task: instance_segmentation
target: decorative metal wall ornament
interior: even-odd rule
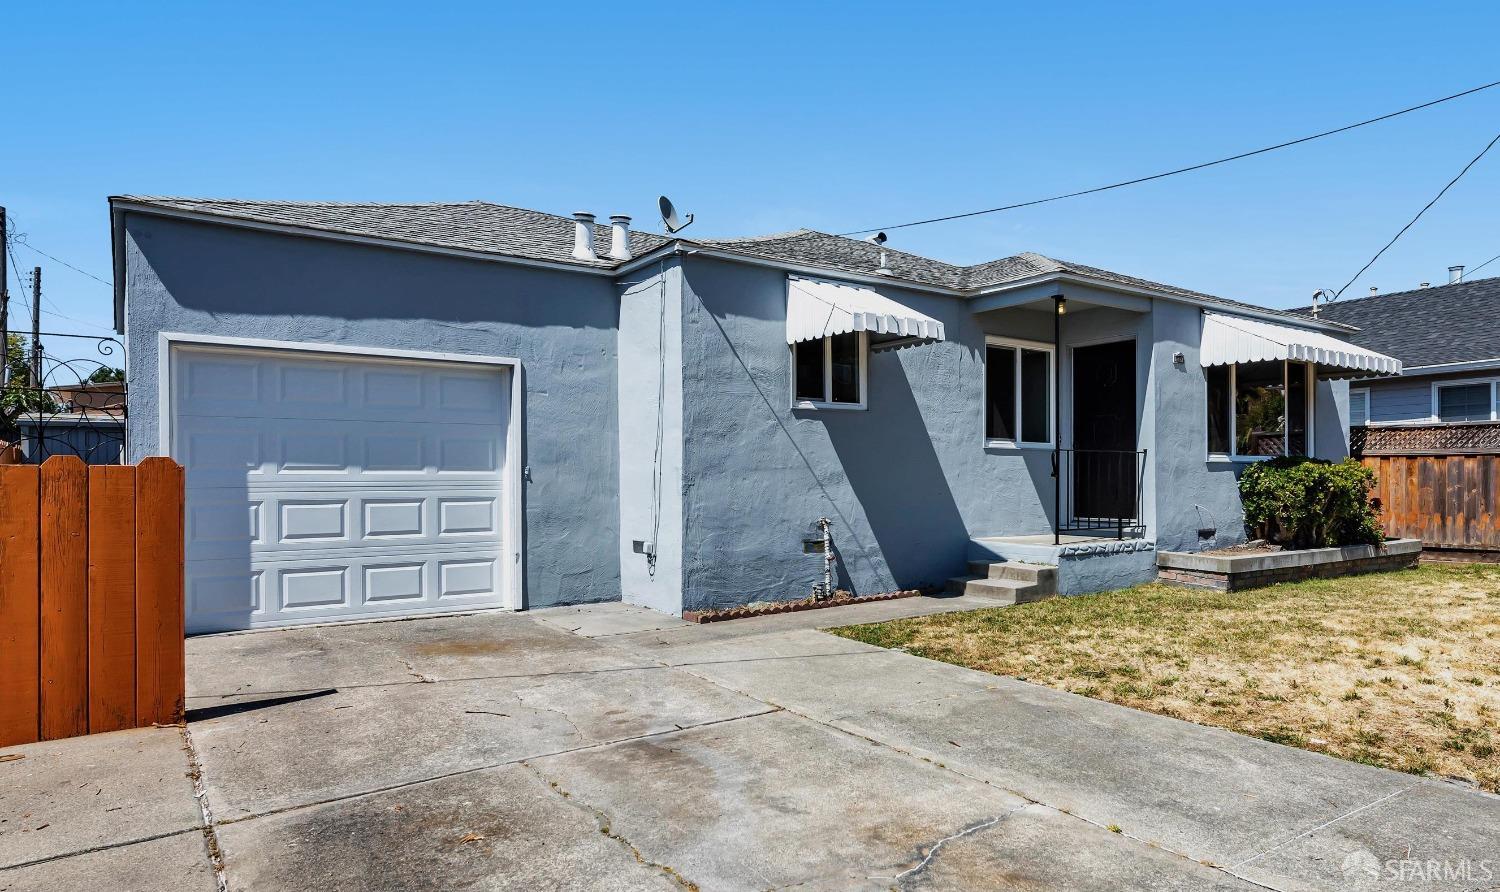
[[[126,358],[124,344],[114,337],[56,332],[41,332],[39,349],[27,343],[31,338],[13,333],[7,338],[0,369],[0,463],[39,463],[53,455],[75,455],[90,464],[120,464],[123,458],[128,398],[125,376]]]

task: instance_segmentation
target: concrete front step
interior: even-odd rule
[[[969,565],[972,576],[951,578],[946,586],[950,591],[964,595],[992,599],[1008,604],[1028,603],[1053,595],[1056,591],[1056,567],[1007,561],[976,562]]]
[[[1009,579],[1055,585],[1058,568],[1054,565],[1005,560],[1007,561],[969,561],[968,566],[971,575],[996,579]]]

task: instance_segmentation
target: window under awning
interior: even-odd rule
[[[1316,363],[1319,376],[1326,378],[1359,378],[1402,374],[1402,364],[1400,360],[1318,332],[1241,317],[1205,312],[1200,349],[1200,364],[1205,367],[1242,363],[1282,360]]]
[[[912,341],[940,341],[944,339],[943,323],[868,288],[831,281],[789,276],[786,333],[789,344],[852,332],[869,332],[872,344],[902,339]]]

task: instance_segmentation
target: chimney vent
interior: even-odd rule
[[[612,229],[609,255],[612,259],[623,261],[633,259],[629,244],[629,226],[631,219],[629,215],[617,214],[611,215],[610,220]]]
[[[575,243],[571,254],[575,259],[592,262],[597,260],[593,242],[593,225],[595,218],[594,214],[580,211],[574,213],[575,227]]]
[[[1421,282],[1419,286],[1420,289],[1426,289],[1431,287],[1429,282]]]
[[[1461,265],[1449,266],[1449,283],[1452,284],[1462,282],[1465,266]]]
[[[1374,296],[1378,294],[1378,286],[1370,286],[1369,292],[1370,296]]]

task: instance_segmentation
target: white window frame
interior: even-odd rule
[[[1013,429],[1017,434],[1017,438],[992,438],[985,436],[983,441],[985,448],[1006,449],[1052,449],[1056,438],[1057,379],[1055,346],[1049,343],[987,335],[982,375],[982,398],[980,408],[981,435],[985,434],[988,414],[988,348],[992,346],[1015,349],[1015,416]],[[1047,413],[1048,438],[1044,441],[1028,441],[1019,439],[1021,429],[1022,401],[1021,350],[1039,351],[1047,355],[1048,402]]]
[[[1228,364],[1229,372],[1228,430],[1230,453],[1208,452],[1208,425],[1205,424],[1205,448],[1206,460],[1210,462],[1252,462],[1269,460],[1287,456],[1290,428],[1288,424],[1283,433],[1283,454],[1279,456],[1241,455],[1236,451],[1237,440],[1236,421],[1237,371],[1238,363]],[[1316,389],[1317,381],[1312,363],[1289,360],[1280,360],[1283,366],[1283,391],[1285,396],[1289,380],[1290,368],[1294,365],[1301,366],[1306,377],[1307,413],[1305,424],[1307,444],[1306,455],[1311,456],[1315,454]],[[1207,413],[1207,378],[1205,373],[1204,408]]]
[[[1363,394],[1365,402],[1365,421],[1364,426],[1371,426],[1372,422],[1370,417],[1371,401],[1371,393],[1370,388],[1357,388],[1351,387],[1349,391],[1351,404],[1349,418],[1349,423],[1348,427],[1352,428],[1358,425],[1353,424],[1352,403],[1355,394]]]
[[[1500,378],[1490,377],[1473,378],[1457,379],[1438,381],[1434,381],[1431,386],[1430,403],[1430,415],[1428,419],[1430,423],[1452,424],[1475,423],[1486,419],[1465,421],[1446,422],[1441,419],[1439,413],[1440,404],[1439,399],[1441,388],[1489,384],[1490,392],[1490,416],[1488,420],[1493,421],[1498,419],[1496,410],[1497,384],[1500,384]]]
[[[831,398],[832,388],[832,367],[831,350],[832,336],[824,336],[821,340],[823,344],[823,400],[810,400],[797,398],[796,344],[788,345],[790,376],[789,388],[791,407],[797,409],[865,410],[868,406],[868,360],[869,356],[868,333],[861,331],[858,335],[858,353],[859,401],[855,403],[833,402]]]

